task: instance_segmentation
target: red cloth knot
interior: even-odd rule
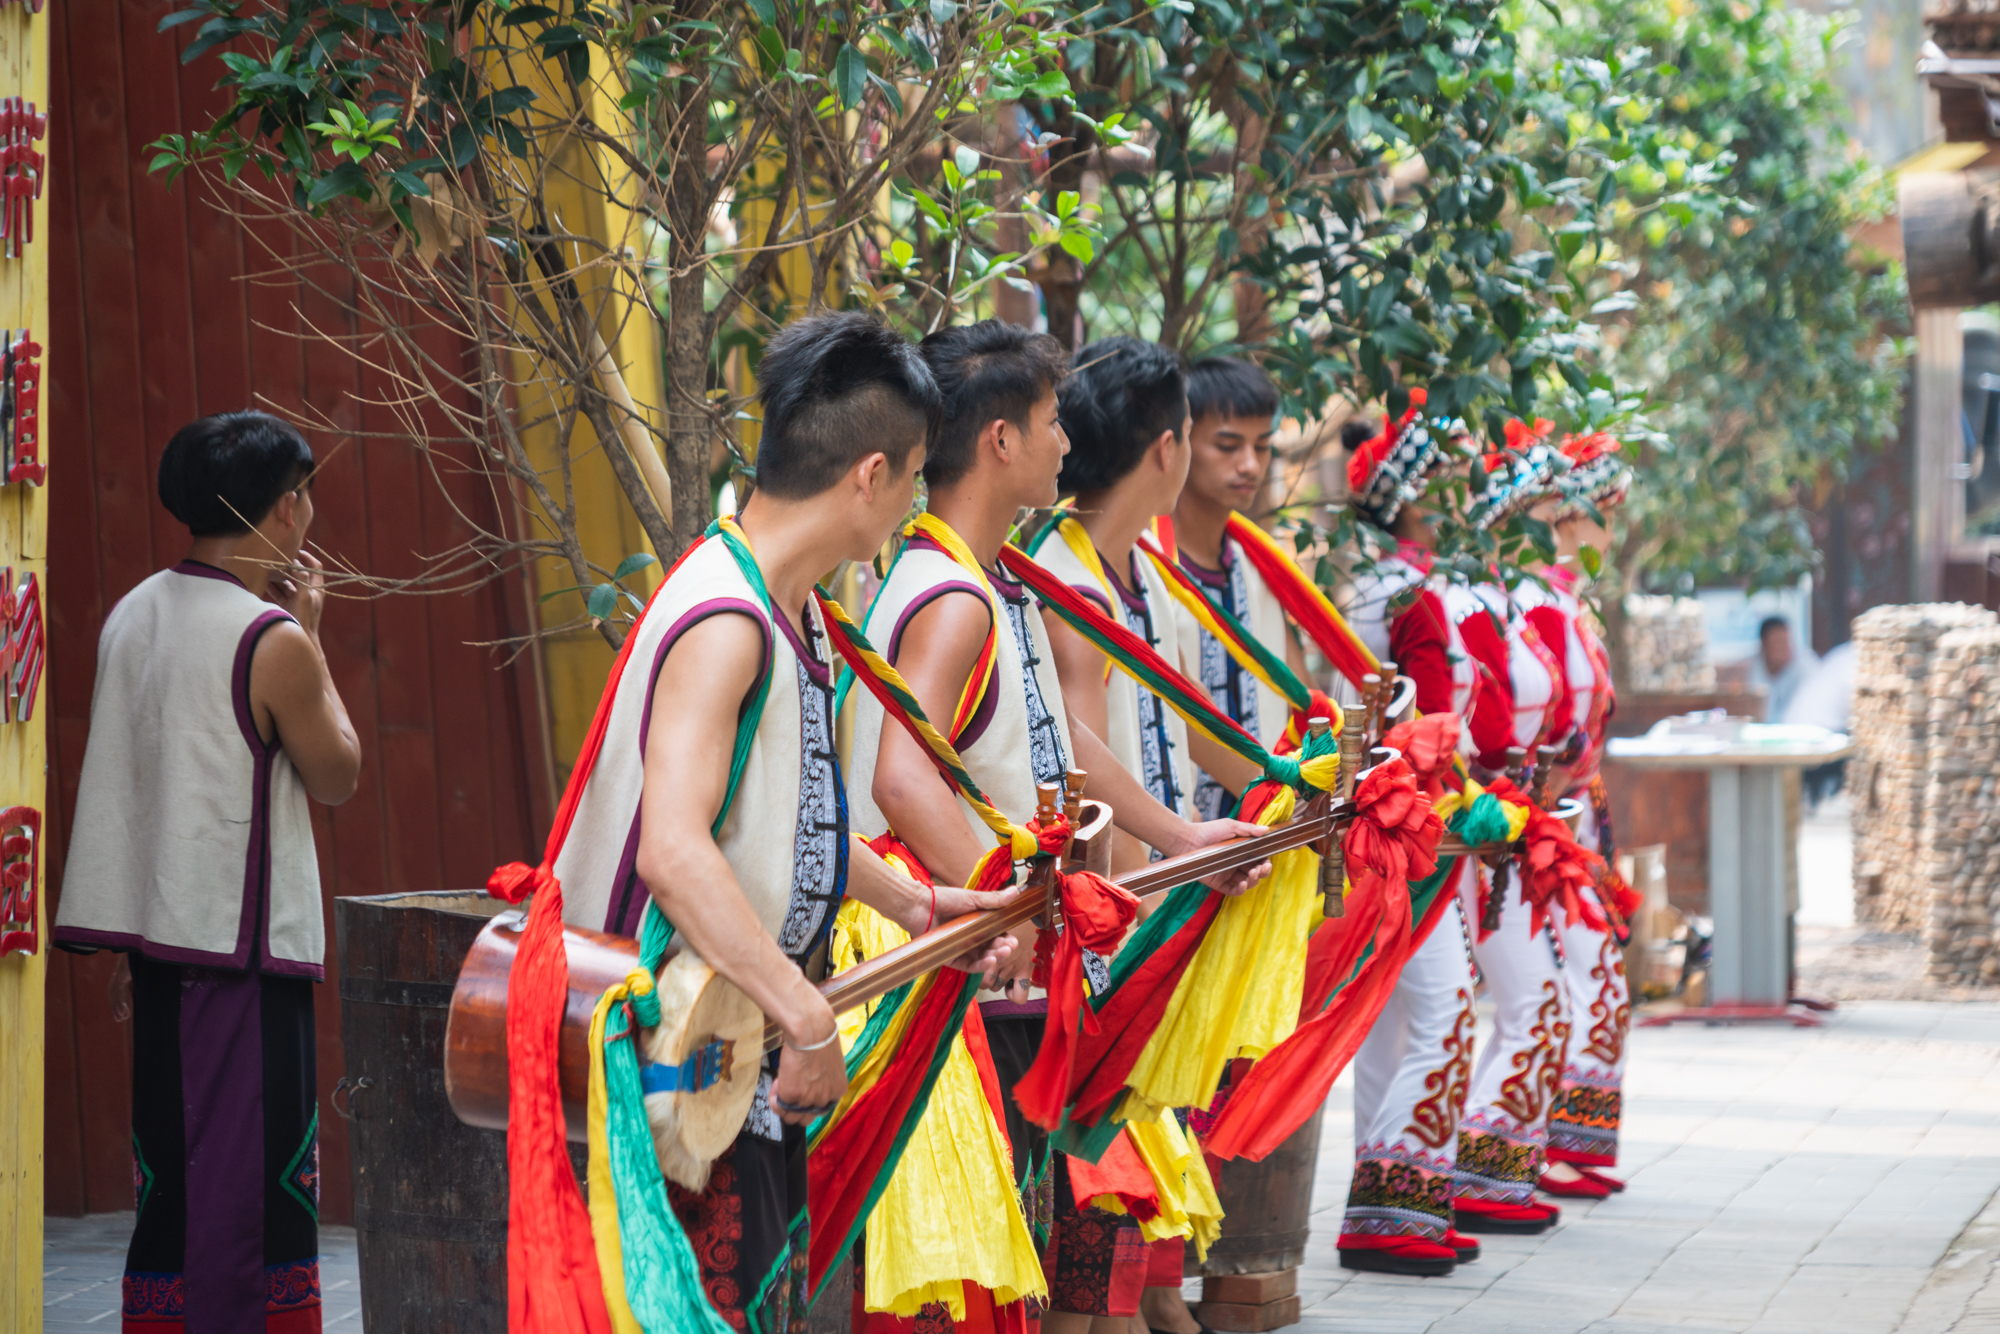
[[[1038,819],[1030,819],[1024,827],[1028,832],[1036,837],[1040,851],[1047,855],[1058,855],[1063,851],[1072,835],[1073,830],[1066,816],[1059,811],[1046,826]]]
[[[1419,790],[1416,777],[1405,760],[1395,759],[1374,767],[1356,788],[1353,797],[1357,812],[1342,838],[1345,866],[1356,895],[1370,901],[1406,886],[1408,881],[1430,875],[1436,868],[1436,849],[1445,829],[1428,796]]]
[[[1434,800],[1443,793],[1443,774],[1450,771],[1457,752],[1463,725],[1457,713],[1438,712],[1398,724],[1385,735],[1382,744],[1400,751],[1423,791]]]
[[[496,868],[489,877],[486,887],[488,894],[511,904],[520,904],[529,894],[537,892],[554,882],[553,870],[546,861],[534,867],[522,862],[512,862]]]
[[[1605,868],[1604,858],[1578,844],[1566,823],[1535,805],[1512,781],[1502,777],[1486,788],[1502,801],[1528,806],[1529,814],[1522,838],[1524,849],[1518,858],[1524,896],[1531,907],[1530,933],[1539,933],[1559,906],[1567,923],[1580,923],[1593,930],[1606,930],[1606,922],[1588,897],[1579,892],[1586,886],[1594,886]]]

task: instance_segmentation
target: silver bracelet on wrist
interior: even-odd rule
[[[836,1028],[826,1038],[808,1045],[800,1045],[787,1040],[784,1045],[789,1049],[803,1053],[814,1052],[825,1048],[839,1039],[839,1033],[837,1023]]]

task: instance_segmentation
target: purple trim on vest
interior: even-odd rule
[[[813,680],[823,686],[831,685],[829,666],[816,650],[809,647],[792,627],[789,618],[774,614],[772,619],[778,625],[794,652]],[[801,611],[802,619],[807,626],[812,624],[811,605]]]
[[[179,1027],[187,1164],[186,1320],[189,1328],[228,1334],[263,1334],[266,1315],[263,1211],[265,1154],[263,1100],[261,981],[255,973],[213,974],[181,979]]]
[[[761,680],[771,669],[773,655],[768,623],[763,608],[746,599],[725,597],[706,600],[689,608],[666,631],[656,651],[647,679],[647,691],[641,715],[638,742],[642,768],[650,730],[650,717],[657,680],[668,654],[679,638],[700,622],[716,614],[731,613],[747,615],[759,628],[763,637],[763,653],[757,679]],[[636,862],[643,810],[642,803],[634,812],[613,884],[604,931],[636,938],[648,895],[634,896],[628,891],[638,880]],[[748,704],[748,694],[739,709],[739,720]]]
[[[243,903],[239,933],[231,967],[247,967],[253,933],[257,938],[259,967],[279,972],[305,968],[303,975],[322,980],[322,965],[287,960],[287,967],[274,967],[269,944],[269,900],[271,876],[270,820],[271,780],[275,757],[282,748],[279,736],[266,743],[258,734],[250,697],[250,671],[255,648],[264,633],[277,623],[294,619],[288,613],[276,609],[259,615],[241,636],[232,670],[231,692],[239,728],[253,757],[252,814],[242,888]]]
[[[1021,1001],[1016,1001],[1004,999],[978,1002],[982,1019],[1022,1017],[1045,1017],[1049,1009],[1048,999],[1044,997]]]
[[[992,615],[991,604],[984,590],[969,582],[953,580],[936,585],[926,590],[900,613],[889,637],[885,652],[888,661],[893,665],[898,661],[902,637],[909,622],[920,610],[947,593],[962,592],[974,596],[987,610],[990,626]]]
[[[221,568],[202,562],[187,559],[179,562],[169,568],[171,572],[187,576],[205,578],[232,583],[247,590],[240,578]]]
[[[1126,578],[1121,578],[1109,562],[1105,561],[1102,552],[1098,553],[1100,564],[1129,611],[1144,613],[1149,610],[1143,595],[1132,590],[1143,586],[1137,567],[1138,553],[1136,548],[1127,555],[1129,567]]]
[[[1224,568],[1220,570],[1212,570],[1197,563],[1183,552],[1179,554],[1178,564],[1190,578],[1198,583],[1226,590],[1229,582],[1227,551],[1227,545],[1225,540],[1224,553]]]
[[[1100,586],[1080,584],[1073,584],[1069,586],[1081,596],[1093,602],[1108,616],[1114,615],[1114,609]]]

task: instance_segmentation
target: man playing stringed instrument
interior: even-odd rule
[[[736,523],[725,521],[677,563],[637,628],[594,763],[555,863],[570,924],[635,936],[649,899],[698,957],[749,996],[784,1032],[783,1050],[765,1067],[750,1115],[731,1148],[712,1164],[705,1189],[671,1188],[671,1200],[694,1248],[708,1300],[737,1328],[780,1334],[804,1321],[806,1274],[806,1155],[802,1126],[835,1105],[847,1081],[834,1013],[813,983],[824,970],[826,941],[844,894],[851,894],[914,935],[971,910],[1001,906],[1008,896],[921,885],[891,868],[850,833],[835,749],[826,632],[813,598],[814,583],[841,559],[869,559],[908,512],[940,407],[937,388],[917,350],[878,322],[855,313],[801,319],[774,338],[758,371],[764,416],[756,486]],[[960,967],[989,972],[1005,960],[1011,940],[1003,936]]]
[[[1192,824],[1163,805],[1065,705],[1040,612],[1022,586],[999,570],[999,553],[1021,510],[1051,505],[1067,440],[1058,421],[1056,390],[1066,371],[1061,347],[1049,336],[990,320],[933,334],[922,347],[945,399],[945,420],[925,467],[930,499],[869,612],[868,635],[894,662],[930,717],[952,720],[948,734],[978,784],[1004,812],[1033,810],[1035,782],[1058,782],[1073,762],[1090,774],[1090,794],[1111,804],[1118,827],[1144,844],[1173,855],[1259,831],[1235,820]],[[1046,1140],[1015,1113],[1010,1097],[1008,1117],[1016,1169],[1036,1223],[1048,1224],[1046,1188],[1054,1202],[1049,1333],[1080,1330],[1091,1316],[1134,1314],[1145,1258],[1132,1220],[1076,1207],[1060,1162],[1047,1174]],[[930,759],[866,697],[854,720],[854,822],[860,829],[891,829],[933,873],[947,880],[965,880],[990,843],[990,833],[936,777]],[[1022,984],[1009,988],[1008,999],[981,1007],[1002,1085],[1011,1090],[1035,1056],[1047,1003]],[[1222,888],[1241,891],[1268,868],[1225,876]],[[1009,971],[1027,973],[1025,949]]]

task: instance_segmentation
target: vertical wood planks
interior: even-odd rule
[[[51,630],[42,709],[51,725],[47,908],[52,916],[88,726],[98,629],[118,597],[182,553],[187,536],[157,504],[154,473],[166,438],[196,415],[259,406],[298,420],[327,466],[315,482],[316,542],[372,574],[408,574],[418,554],[439,552],[463,536],[431,477],[403,443],[345,438],[344,433],[399,429],[387,411],[355,400],[382,391],[343,348],[307,341],[307,328],[332,318],[331,304],[290,273],[291,239],[269,228],[252,233],[219,210],[196,180],[169,187],[148,172],[145,145],[228,104],[213,55],[183,67],[178,54],[189,29],[156,32],[157,12],[104,0],[64,0],[33,20],[50,32],[53,88],[39,94],[52,113],[46,222],[36,226],[56,309],[14,324],[48,325],[45,383],[54,524],[45,602]],[[359,792],[346,806],[313,812],[328,918],[327,982],[316,989],[324,1222],[345,1223],[352,1212],[346,1126],[325,1099],[344,1071],[332,913],[334,896],[478,886],[492,866],[538,851],[549,807],[531,665],[473,645],[523,631],[528,597],[518,576],[471,594],[331,602],[322,640],[365,751]],[[131,1209],[129,1024],[113,1021],[108,991],[115,958],[61,955],[50,961],[47,1043],[33,1042],[34,1120],[12,1117],[11,1048],[0,1048],[0,1141],[33,1143],[37,1218],[47,1144],[47,1210],[64,1214]],[[467,513],[491,525],[507,499],[463,478],[451,490]],[[0,1329],[22,1328],[6,1315],[17,1285],[0,1270]],[[40,1311],[39,1224],[35,1225],[34,1312]],[[0,1258],[11,1254],[9,1218],[0,1212]],[[0,41],[23,10],[0,6]],[[8,299],[7,264],[0,260],[0,303]],[[13,771],[0,749],[0,784]]]

